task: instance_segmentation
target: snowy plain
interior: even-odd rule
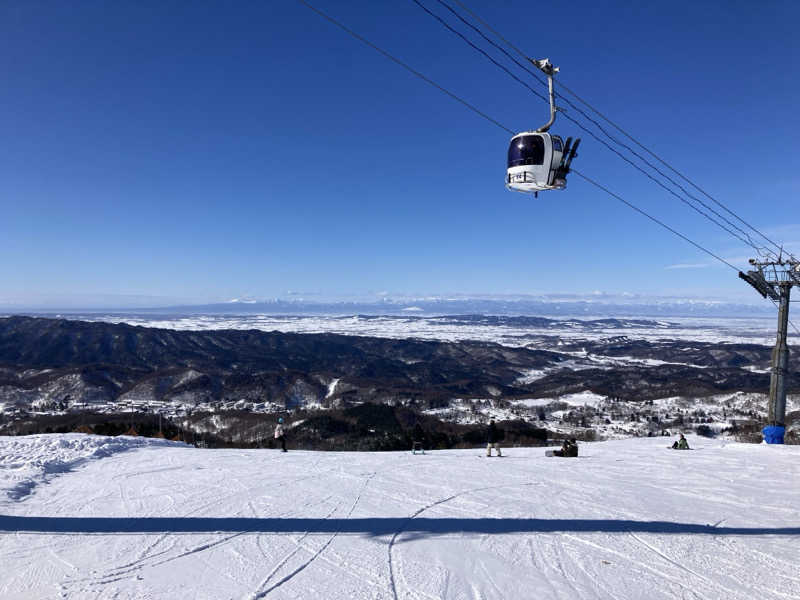
[[[494,342],[509,346],[535,345],[544,342],[551,347],[555,338],[567,343],[602,340],[617,336],[653,341],[665,339],[720,343],[748,343],[775,345],[776,319],[770,318],[652,317],[647,325],[640,319],[605,319],[588,315],[550,319],[548,324],[533,325],[510,318],[497,320],[491,317],[466,321],[457,316],[449,316],[287,315],[153,315],[82,313],[78,314],[52,315],[65,318],[188,331],[199,331],[227,329],[273,331],[297,333],[329,333],[402,339],[410,338],[456,342],[468,340]]]
[[[264,598],[383,599],[477,598],[630,599],[800,599],[798,556],[800,545],[800,447],[755,445],[690,437],[691,452],[668,451],[669,438],[643,438],[581,444],[579,459],[545,458],[543,448],[507,448],[505,457],[487,459],[481,449],[435,451],[413,456],[409,453],[344,453],[300,451],[198,449],[160,440],[68,434],[0,438],[0,596],[4,599],[84,598],[153,599],[159,598],[256,599]]]

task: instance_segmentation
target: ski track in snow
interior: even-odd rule
[[[267,585],[281,568],[292,558],[302,550],[310,551],[307,547],[302,544],[303,540],[309,535],[310,531],[305,531],[298,539],[292,540],[296,546],[295,549],[290,552],[275,565],[259,586],[258,591],[251,597],[258,598],[264,597],[272,588],[267,589]],[[333,515],[340,505],[336,505],[324,518],[329,518]],[[259,548],[262,552],[262,556],[266,559],[267,555],[263,550],[259,543]],[[309,564],[309,560],[304,565],[306,566]],[[257,539],[260,540],[261,536]]]
[[[796,507],[796,482],[800,480],[800,449],[736,444],[690,437],[690,443],[704,452],[678,453],[665,449],[661,439],[634,439],[581,445],[582,460],[545,458],[541,448],[508,448],[504,460],[477,458],[474,450],[433,452],[415,457],[407,453],[324,453],[194,449],[183,445],[73,435],[0,438],[0,498],[23,484],[31,493],[6,500],[0,516],[0,597],[12,599],[106,598],[151,600],[172,597],[244,600],[295,598],[417,600],[456,598],[525,598],[534,593],[558,600],[620,599],[775,600],[800,599],[796,560],[800,534],[800,512]],[[2,528],[10,518],[77,518],[73,529]],[[296,530],[271,531],[271,523],[290,523],[303,518]],[[95,518],[110,518],[110,529],[93,530],[90,524]],[[136,522],[152,518],[161,524],[137,531]],[[222,519],[221,530],[210,529],[203,519]],[[707,526],[709,531],[686,530],[681,524]],[[757,528],[755,534],[738,534],[738,528]],[[530,529],[514,524],[536,518]],[[648,528],[647,523],[666,524],[664,530]],[[789,527],[794,533],[769,531]]]
[[[419,509],[407,518],[406,525],[412,520],[428,510],[441,505],[468,494],[475,493],[491,489],[497,489],[490,486],[486,486],[463,491],[441,499],[426,505]],[[398,600],[398,596],[392,557],[392,551],[398,538],[405,531],[405,527],[402,527],[393,534],[388,546],[388,558],[390,582],[390,587],[394,600]],[[536,485],[535,483],[523,483],[516,486],[498,486],[501,488]]]
[[[717,581],[716,582],[705,576],[686,566],[680,562],[670,557],[653,545],[647,542],[633,532],[629,532],[630,536],[646,548],[650,550],[665,561],[683,571],[690,574],[698,579],[707,586],[714,587],[723,590],[726,597],[734,597],[738,596],[738,592],[724,586]],[[755,589],[754,592],[759,593]]]
[[[332,534],[325,544],[306,561],[290,573],[269,588],[258,592],[253,596],[254,600],[262,598],[275,589],[281,586],[307,567],[322,554],[338,535],[339,531]],[[374,472],[364,480],[363,486],[356,497],[347,513],[345,518],[350,517],[357,506],[365,488],[376,473]],[[307,536],[309,532],[304,532],[303,537]]]
[[[153,553],[154,549],[170,536],[162,534],[151,544],[132,562],[106,571],[106,574],[91,581],[90,585],[113,583],[124,579],[131,574],[147,567],[155,567],[195,554],[208,550],[229,542],[249,532],[243,531],[217,540],[199,545],[155,561],[153,559],[168,554],[175,546],[174,542],[166,549],[157,553]],[[243,494],[249,494],[252,490],[242,485],[239,480],[233,480],[243,489],[207,503],[182,515],[184,518],[202,513],[213,507],[222,505]],[[290,482],[295,483],[316,477],[318,473],[298,478],[292,478]],[[174,470],[170,469],[158,469],[134,473],[137,475]],[[251,512],[257,515],[251,501],[247,501],[247,505]],[[276,516],[284,517],[296,511],[287,511]],[[227,490],[227,486],[214,486],[214,487]],[[308,502],[304,507],[308,507]]]

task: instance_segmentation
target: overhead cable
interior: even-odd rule
[[[332,17],[313,6],[305,0],[296,0],[363,43],[370,47],[426,82],[465,106],[485,119],[509,133],[513,135],[516,132],[507,128],[468,102],[432,80],[409,65],[368,40]]]
[[[565,90],[580,102],[600,117],[675,174],[740,222],[776,248],[780,253],[783,249],[781,245],[771,239],[700,187],[686,176],[640,142],[616,123],[567,86],[560,79],[559,86]],[[512,43],[478,15],[471,10],[459,0],[453,0],[459,7],[487,29],[507,46],[524,58],[528,61],[528,55]],[[437,0],[465,23],[480,33],[482,37],[491,43],[510,57],[506,51],[489,40],[482,32],[467,21],[442,0]],[[605,132],[605,130],[567,99],[561,96],[566,102],[586,116]],[[537,74],[530,71],[525,67],[521,67],[533,74],[541,81]],[[726,219],[724,220],[741,231],[741,230]],[[755,249],[760,252],[757,246],[750,244]],[[520,64],[512,58],[515,63]],[[749,235],[745,234],[749,240]]]
[[[398,59],[385,50],[377,46],[341,23],[313,6],[305,0],[296,0],[348,33],[355,38],[369,46],[449,96],[455,99],[483,118],[487,120],[506,132],[511,134],[516,133],[476,107],[419,72],[404,62]],[[582,174],[573,169],[571,170],[586,180],[668,230],[709,255],[739,272],[736,267],[649,214]]]
[[[573,168],[569,171],[579,176],[589,183],[595,186],[605,192],[609,195],[622,202],[631,208],[694,246],[719,261],[738,272],[741,270],[730,263],[692,240],[641,209],[637,207],[609,189]]]
[[[627,145],[615,138],[596,121],[567,99],[562,97],[568,104],[574,108],[603,132],[609,139],[625,148],[656,172],[678,188],[688,197],[692,199],[710,211],[740,233],[733,231],[690,202],[624,155],[577,120],[565,112],[564,117],[573,123],[618,156],[689,207],[725,231],[744,244],[752,248],[760,254],[765,249],[754,244],[747,233],[702,201],[691,194],[683,187],[634,150]],[[549,103],[548,98],[533,88],[496,60],[483,49],[478,46],[440,17],[427,8],[420,0],[411,0],[425,12],[447,29],[453,33],[534,94]],[[463,22],[474,30],[496,48],[505,54],[517,65],[538,79],[539,75],[521,64],[493,41],[487,37],[476,27],[464,19],[447,4],[441,0],[437,0]]]
[[[355,38],[364,43],[430,84],[506,132],[513,134],[516,133],[476,107],[427,77],[407,64],[376,45],[335,19],[313,6],[305,0],[296,0],[340,28]],[[738,271],[739,269],[657,219],[584,175],[572,169],[577,174],[586,180],[624,203],[635,210],[706,253],[730,267]]]
[[[316,8],[305,0],[296,0],[360,41],[377,51],[397,64],[457,101],[502,130],[513,135],[515,132],[502,124],[471,104],[432,80],[383,49],[374,44],[333,18]],[[629,207],[715,259],[738,272],[740,270],[730,263],[666,224],[585,175],[571,168],[571,171]],[[800,330],[790,321],[793,328],[800,334]]]
[[[713,253],[664,223],[626,200],[599,183],[573,168],[569,171],[575,174],[582,178],[589,183],[595,186],[649,219],[653,221],[674,234],[738,272],[739,269],[724,259]],[[789,323],[799,336],[800,334],[800,329],[789,319]],[[778,308],[778,303],[770,297],[770,301]]]

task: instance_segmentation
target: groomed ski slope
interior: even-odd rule
[[[434,451],[423,456],[406,453],[334,453],[262,450],[205,450],[162,441],[69,434],[0,438],[0,599],[72,598],[323,599],[608,599],[800,599],[800,447],[758,446],[689,437],[693,452],[667,451],[668,438],[648,438],[581,444],[579,459],[546,458],[542,448],[508,448],[504,458],[484,458],[481,450]]]

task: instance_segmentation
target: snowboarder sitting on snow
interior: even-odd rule
[[[287,452],[286,446],[285,435],[283,424],[283,418],[279,416],[278,422],[275,428],[274,437],[275,439],[280,441],[282,448],[282,452]]]
[[[688,450],[689,449],[688,443],[683,434],[679,434],[679,440],[674,443],[671,448],[674,449]]]
[[[487,451],[486,453],[487,457],[491,457],[491,451],[493,447],[496,449],[498,458],[502,455],[499,445],[499,440],[500,438],[494,419],[490,419],[490,422],[487,431]]]
[[[575,438],[570,438],[566,456],[571,457],[578,457],[578,446],[577,442]]]
[[[554,451],[553,454],[554,456],[565,457],[578,457],[578,448],[577,441],[573,438],[571,439],[566,439],[563,441],[561,450]]]

